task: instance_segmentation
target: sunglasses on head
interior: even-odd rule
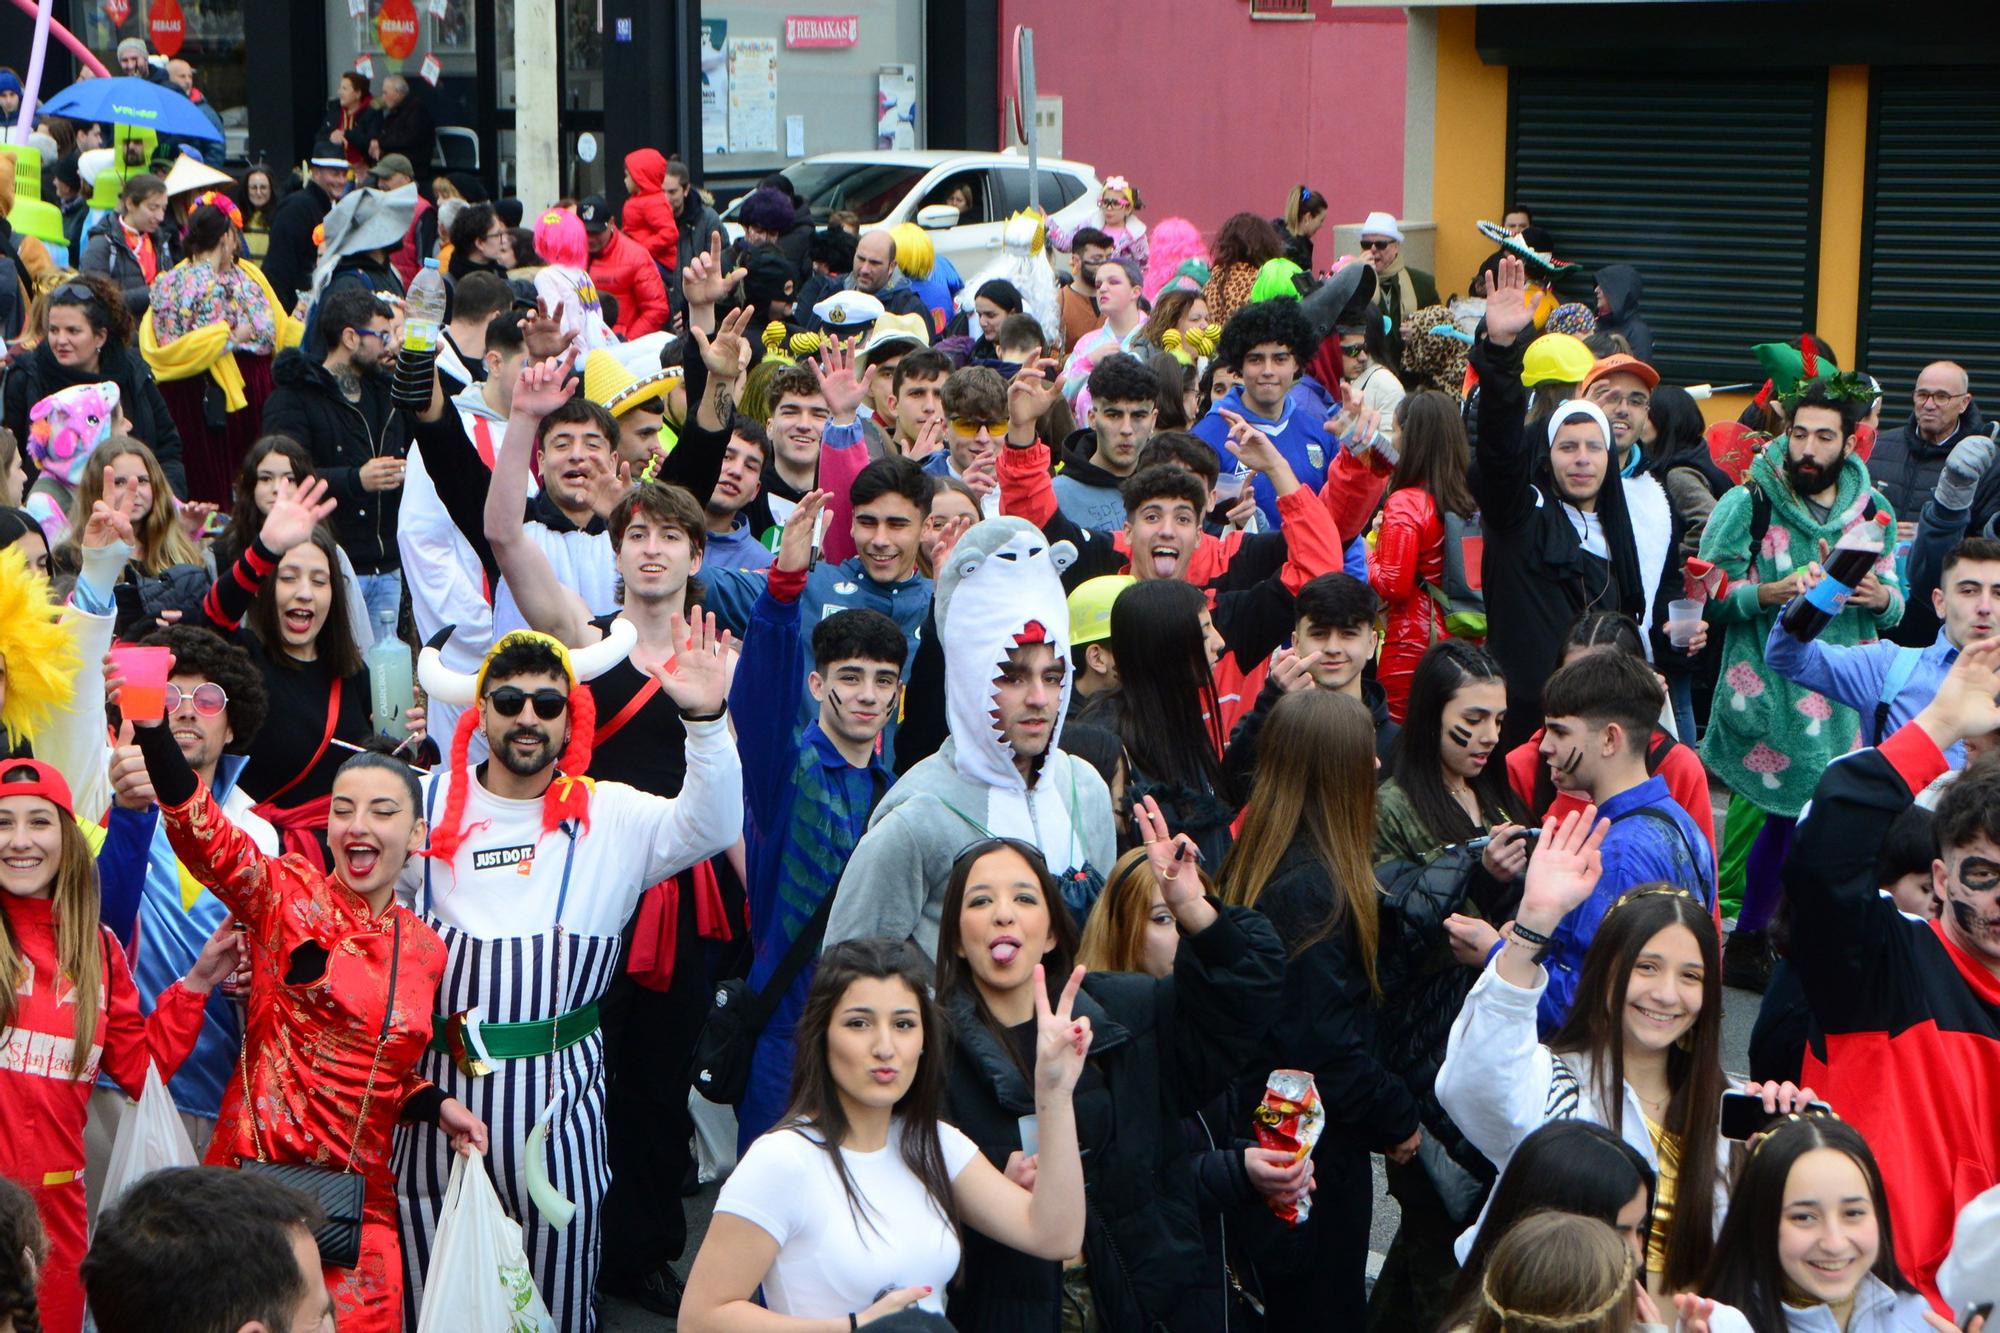
[[[224,713],[228,703],[228,697],[223,687],[213,682],[206,682],[187,692],[172,683],[166,684],[164,696],[165,711],[169,714],[177,712],[184,703],[190,703],[197,714],[204,717],[213,717]]]
[[[568,705],[568,695],[551,687],[539,688],[531,693],[514,686],[502,686],[488,694],[487,701],[500,716],[511,718],[520,715],[524,706],[531,702],[536,716],[543,720],[553,720],[562,715]]]
[[[954,417],[950,421],[950,429],[959,437],[969,439],[976,437],[983,427],[990,435],[999,436],[1006,432],[1010,424],[1009,420],[987,421],[971,418]]]
[[[1364,240],[1359,241],[1359,248],[1364,251],[1385,250],[1394,242],[1386,239],[1376,240]]]
[[[72,281],[63,284],[55,289],[49,298],[52,303],[74,300],[92,304],[96,301],[97,295],[89,286],[81,282]]]

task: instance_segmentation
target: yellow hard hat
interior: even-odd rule
[[[1538,337],[1528,347],[1523,357],[1521,383],[1529,387],[1545,382],[1580,384],[1593,368],[1597,358],[1581,340],[1568,334],[1550,333]]]
[[[1068,595],[1067,604],[1070,621],[1069,643],[1074,650],[1089,644],[1109,639],[1111,610],[1119,594],[1138,581],[1134,576],[1126,574],[1096,576],[1080,584]]]

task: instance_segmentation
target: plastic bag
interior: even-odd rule
[[[736,1165],[737,1123],[734,1108],[711,1103],[690,1088],[688,1106],[695,1131],[694,1136],[699,1183],[706,1185],[726,1178]]]
[[[483,1155],[456,1154],[439,1215],[430,1265],[425,1280],[417,1333],[554,1333],[556,1326],[534,1285],[524,1250],[520,1225],[505,1214],[489,1179]]]
[[[100,1198],[99,1210],[105,1209],[147,1174],[167,1168],[197,1166],[199,1161],[189,1135],[155,1065],[149,1062],[147,1077],[136,1107],[127,1110],[120,1119]]]

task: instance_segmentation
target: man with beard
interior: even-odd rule
[[[1663,488],[1649,475],[1618,479],[1612,456],[1612,430],[1601,409],[1584,399],[1564,402],[1548,417],[1548,447],[1540,450],[1524,425],[1527,403],[1520,372],[1530,318],[1524,265],[1508,256],[1499,262],[1488,302],[1486,332],[1469,354],[1481,384],[1472,486],[1485,533],[1481,572],[1490,625],[1488,647],[1505,671],[1509,707],[1502,745],[1510,750],[1526,739],[1542,716],[1540,685],[1554,673],[1568,627],[1585,610],[1607,610],[1630,616],[1649,636],[1650,654],[1655,663],[1676,650],[1662,631],[1667,603],[1682,591],[1677,569],[1678,527]]]
[[[1789,417],[1788,431],[1754,458],[1744,482],[1719,499],[1704,532],[1699,556],[1722,570],[1730,582],[1725,596],[1708,601],[1706,619],[1724,629],[1721,675],[1701,753],[1705,764],[1732,789],[1721,845],[1721,893],[1725,916],[1740,902],[1737,926],[1726,951],[1730,984],[1761,990],[1770,960],[1763,933],[1777,902],[1778,877],[1796,818],[1828,762],[1854,746],[1859,722],[1854,708],[1790,679],[1764,657],[1784,606],[1808,586],[1811,569],[1853,527],[1894,511],[1871,486],[1865,464],[1855,454],[1855,430],[1873,390],[1862,377],[1837,372],[1827,378],[1801,382],[1781,402]],[[1893,552],[1887,552],[1818,636],[1819,645],[1844,647],[1877,639],[1901,618],[1903,603]]]
[[[1933,821],[1940,853],[1931,870],[1931,888],[1941,912],[1936,921],[1907,918],[1875,884],[1874,866],[1892,824],[1946,767],[1946,752],[2000,730],[2000,641],[1984,639],[1965,645],[1930,704],[1879,747],[1844,756],[1827,767],[1799,824],[1784,878],[1792,925],[1787,960],[1801,982],[1812,1016],[1802,1078],[1872,1145],[1887,1189],[1898,1264],[1934,1304],[1938,1301],[1937,1269],[1952,1243],[1953,1218],[1968,1198],[2000,1176],[2000,992],[2000,768],[1988,760],[1974,763],[1945,790]]]
[[[265,403],[262,428],[266,434],[282,434],[305,445],[337,506],[333,523],[340,544],[352,564],[365,597],[370,625],[379,639],[384,632],[380,614],[389,612],[391,634],[402,600],[401,564],[396,535],[409,442],[407,423],[392,403],[392,353],[388,347],[396,312],[370,291],[344,286],[321,302],[317,328],[326,350],[317,362],[297,347],[281,353],[273,367],[274,388]]]
[[[1067,355],[1079,339],[1101,326],[1095,299],[1095,282],[1098,269],[1113,256],[1113,243],[1111,237],[1099,229],[1084,226],[1072,238],[1071,260],[1072,272],[1070,280],[1060,288],[1057,295],[1063,357]]]
[[[1652,390],[1659,384],[1659,374],[1649,364],[1622,353],[1617,353],[1597,360],[1580,386],[1580,396],[1600,407],[1611,427],[1614,447],[1622,471],[1634,450],[1642,448],[1641,435],[1647,424]],[[1653,460],[1641,460],[1642,467]]]
[[[705,512],[680,486],[650,483],[627,486],[604,520],[614,565],[614,613],[593,616],[536,542],[525,537],[517,517],[529,482],[523,438],[534,431],[538,408],[545,422],[562,414],[573,380],[521,407],[521,389],[558,379],[563,362],[546,362],[522,374],[487,502],[486,536],[514,599],[532,627],[565,644],[584,647],[602,643],[628,625],[634,632],[629,652],[596,677],[591,688],[598,713],[590,774],[660,796],[678,796],[688,775],[688,741],[679,712],[657,677],[680,648],[674,625],[696,614],[706,534]],[[602,1001],[609,1159],[614,1183],[605,1200],[602,1290],[666,1315],[677,1313],[680,1287],[670,1266],[686,1241],[678,1191],[688,1165],[687,1072],[709,993],[699,938],[731,938],[718,878],[706,868],[649,885],[624,933],[627,960]],[[713,452],[713,396],[705,395],[683,447]]]
[[[553,602],[566,609],[555,619],[576,653],[550,635],[526,630],[502,636],[473,678],[450,672],[428,647],[419,662],[427,693],[466,708],[452,737],[450,763],[426,780],[424,802],[433,831],[425,865],[406,874],[404,887],[452,952],[429,1072],[486,1110],[493,1128],[493,1175],[508,1213],[521,1219],[531,1272],[560,1329],[590,1331],[602,1239],[621,1291],[672,1304],[672,1284],[647,1281],[680,1246],[672,1228],[687,1131],[633,1071],[676,1085],[684,1109],[687,1053],[658,1045],[681,1031],[690,1042],[706,987],[693,948],[696,891],[660,890],[650,920],[641,898],[735,842],[742,822],[741,769],[727,729],[725,654],[712,620],[686,604],[689,577],[700,564],[701,508],[676,487],[638,486],[610,514],[625,605],[617,616],[589,622],[532,543],[502,541],[493,530],[521,508],[529,441],[575,392],[563,360],[525,368],[516,387],[489,501],[489,536],[533,616]],[[415,1137],[401,1161],[409,1318],[418,1310],[450,1156],[444,1137]],[[611,1033],[600,1030],[600,1006],[641,1010],[650,1045],[640,1067],[621,1058],[603,1083]],[[628,1101],[649,1124],[604,1156],[605,1115]],[[629,1170],[641,1195],[615,1215],[606,1196],[615,1169]],[[474,731],[483,733],[493,758],[472,770],[467,755]],[[566,1228],[565,1191],[578,1212]]]

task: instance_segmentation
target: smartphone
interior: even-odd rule
[[[1762,1098],[1745,1093],[1725,1092],[1721,1099],[1719,1133],[1724,1138],[1741,1141],[1747,1140],[1767,1130],[1785,1114],[1766,1111]],[[1808,1113],[1830,1115],[1833,1111],[1825,1103],[1813,1102],[1805,1108]]]

